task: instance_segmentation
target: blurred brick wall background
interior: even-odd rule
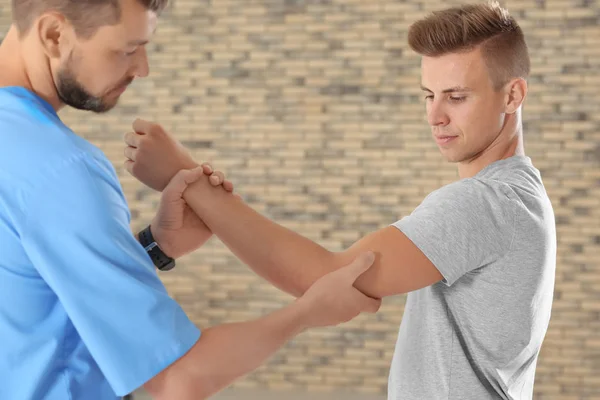
[[[345,248],[363,235],[406,216],[429,192],[457,178],[454,166],[443,162],[429,134],[419,82],[419,58],[406,47],[407,26],[432,10],[460,3],[456,1],[328,0],[173,0],[149,49],[151,57],[151,77],[136,82],[115,111],[101,117],[65,109],[61,114],[68,125],[103,149],[118,169],[138,229],[150,221],[159,197],[122,171],[122,137],[137,116],[161,122],[191,148],[198,160],[208,160],[227,173],[245,199],[259,211],[335,251]],[[556,293],[551,324],[538,364],[535,399],[600,399],[600,222],[600,7],[597,0],[523,0],[503,2],[524,28],[530,47],[533,67],[529,96],[524,109],[526,150],[541,171],[556,211],[559,239]],[[387,298],[379,315],[361,317],[338,328],[307,331],[279,352],[269,363],[234,386],[303,390],[349,389],[367,393],[384,393],[405,297]],[[180,261],[176,271],[162,275],[171,293],[201,327],[258,317],[289,302],[291,298],[266,284],[235,259],[218,240],[212,240],[206,247]],[[0,32],[4,35],[10,23],[10,2],[0,3]]]

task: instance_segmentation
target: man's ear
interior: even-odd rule
[[[517,78],[512,80],[505,85],[505,111],[507,114],[511,114],[517,111],[521,106],[525,99],[527,94],[528,86],[526,80],[521,78]]]
[[[50,59],[54,59],[63,57],[71,51],[74,38],[74,31],[71,25],[62,14],[55,12],[46,12],[38,20],[36,24],[37,37],[46,55]]]

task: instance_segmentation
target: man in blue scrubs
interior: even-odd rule
[[[376,312],[381,302],[367,297],[353,287],[354,281],[373,263],[373,254],[363,254],[345,268],[324,277],[293,304],[255,321],[219,326],[202,331],[192,324],[178,304],[170,298],[154,268],[172,268],[174,259],[199,248],[213,233],[184,204],[182,193],[195,176],[183,169],[167,185],[151,229],[146,229],[137,237],[130,232],[130,214],[115,171],[103,152],[64,126],[57,113],[64,105],[95,112],[105,112],[113,108],[129,83],[149,74],[145,46],[155,29],[157,17],[167,0],[13,0],[14,22],[0,48],[0,400],[107,400],[123,396],[143,386],[156,399],[204,399],[260,365],[287,341],[307,328],[332,325],[350,320],[363,311]]]

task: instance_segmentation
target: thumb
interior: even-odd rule
[[[203,172],[202,167],[198,167],[190,170],[180,170],[171,180],[164,190],[164,192],[168,193],[168,196],[174,198],[181,198],[183,194],[189,185],[197,181],[201,177],[203,176]]]
[[[370,268],[375,260],[375,255],[372,251],[368,251],[358,256],[353,262],[342,268],[341,272],[343,276],[347,278],[353,283],[359,276]]]
[[[182,178],[186,186],[193,184],[205,175],[203,166],[199,166],[192,169],[179,171],[182,175]]]

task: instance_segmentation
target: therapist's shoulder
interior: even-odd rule
[[[4,145],[0,147],[0,169],[10,176],[14,187],[25,188],[34,187],[48,181],[59,181],[67,178],[65,170],[76,170],[115,181],[117,177],[113,166],[102,151],[95,145],[77,134],[61,120],[54,111],[35,101],[35,98],[21,97],[8,93],[0,88],[0,139]]]

